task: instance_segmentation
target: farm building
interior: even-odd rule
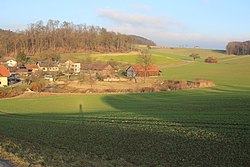
[[[0,65],[0,87],[7,86],[8,86],[8,78],[10,75],[10,74],[7,68],[3,66]]]
[[[93,64],[86,64],[82,65],[82,71],[86,73],[91,72],[93,74],[99,75],[103,77],[111,77],[115,75],[115,69],[110,65],[108,64],[97,63]]]
[[[134,76],[140,77],[144,77],[145,73],[145,68],[143,66],[137,65],[133,65],[135,66],[129,66],[126,71],[127,77],[136,77]],[[160,74],[158,68],[155,66],[149,66],[146,71],[146,75],[147,77],[152,76],[160,76]]]

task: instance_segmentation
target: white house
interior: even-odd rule
[[[9,66],[7,67],[13,67],[17,66],[17,61],[16,61],[12,59],[11,59],[7,61],[6,60],[6,64]]]
[[[67,60],[64,64],[65,68],[71,72],[75,74],[81,73],[80,72],[81,68],[81,64],[79,63],[75,63],[70,60]]]

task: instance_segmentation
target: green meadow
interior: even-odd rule
[[[198,49],[159,49],[155,48],[151,50],[155,64],[159,66],[162,73],[159,79],[188,79],[202,78],[214,81],[216,86],[211,88],[170,92],[131,94],[97,94],[69,95],[17,98],[0,100],[0,147],[29,162],[44,164],[48,166],[235,166],[250,166],[250,61],[250,56],[226,56],[224,52]],[[135,55],[125,54],[127,55],[95,55],[99,60],[107,61],[112,58],[117,61],[132,63],[135,59]],[[205,64],[204,59],[208,56],[214,56],[219,58],[219,64]],[[201,59],[194,61],[187,55],[193,52],[199,52]]]

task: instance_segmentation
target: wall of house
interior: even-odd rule
[[[8,86],[8,81],[7,77],[0,77],[0,87],[7,86]]]
[[[55,71],[53,72],[59,71],[59,68],[57,67],[49,67],[49,71]]]
[[[131,67],[128,68],[126,74],[127,72],[127,77],[135,77],[136,75],[136,74],[133,68]]]
[[[81,67],[80,63],[73,63],[71,66],[71,70],[75,73],[80,73],[80,69]]]

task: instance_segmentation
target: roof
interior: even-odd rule
[[[108,66],[110,65],[108,64],[94,63],[96,64],[86,64],[82,65],[82,69],[85,70],[97,70],[98,71],[103,70]]]
[[[58,67],[58,64],[54,62],[50,63],[46,62],[38,62],[39,66],[42,67]]]
[[[27,69],[31,69],[40,68],[35,64],[29,64],[25,65]]]
[[[0,65],[0,77],[9,77],[10,75],[10,74],[7,68],[3,66]]]
[[[28,72],[28,69],[17,69],[16,72],[19,73]]]
[[[139,65],[135,65],[133,66],[132,66],[135,71],[139,72],[140,71],[144,71],[145,70],[143,66]],[[149,66],[147,70],[147,71],[158,72],[158,68],[157,67],[152,65],[153,66]]]

